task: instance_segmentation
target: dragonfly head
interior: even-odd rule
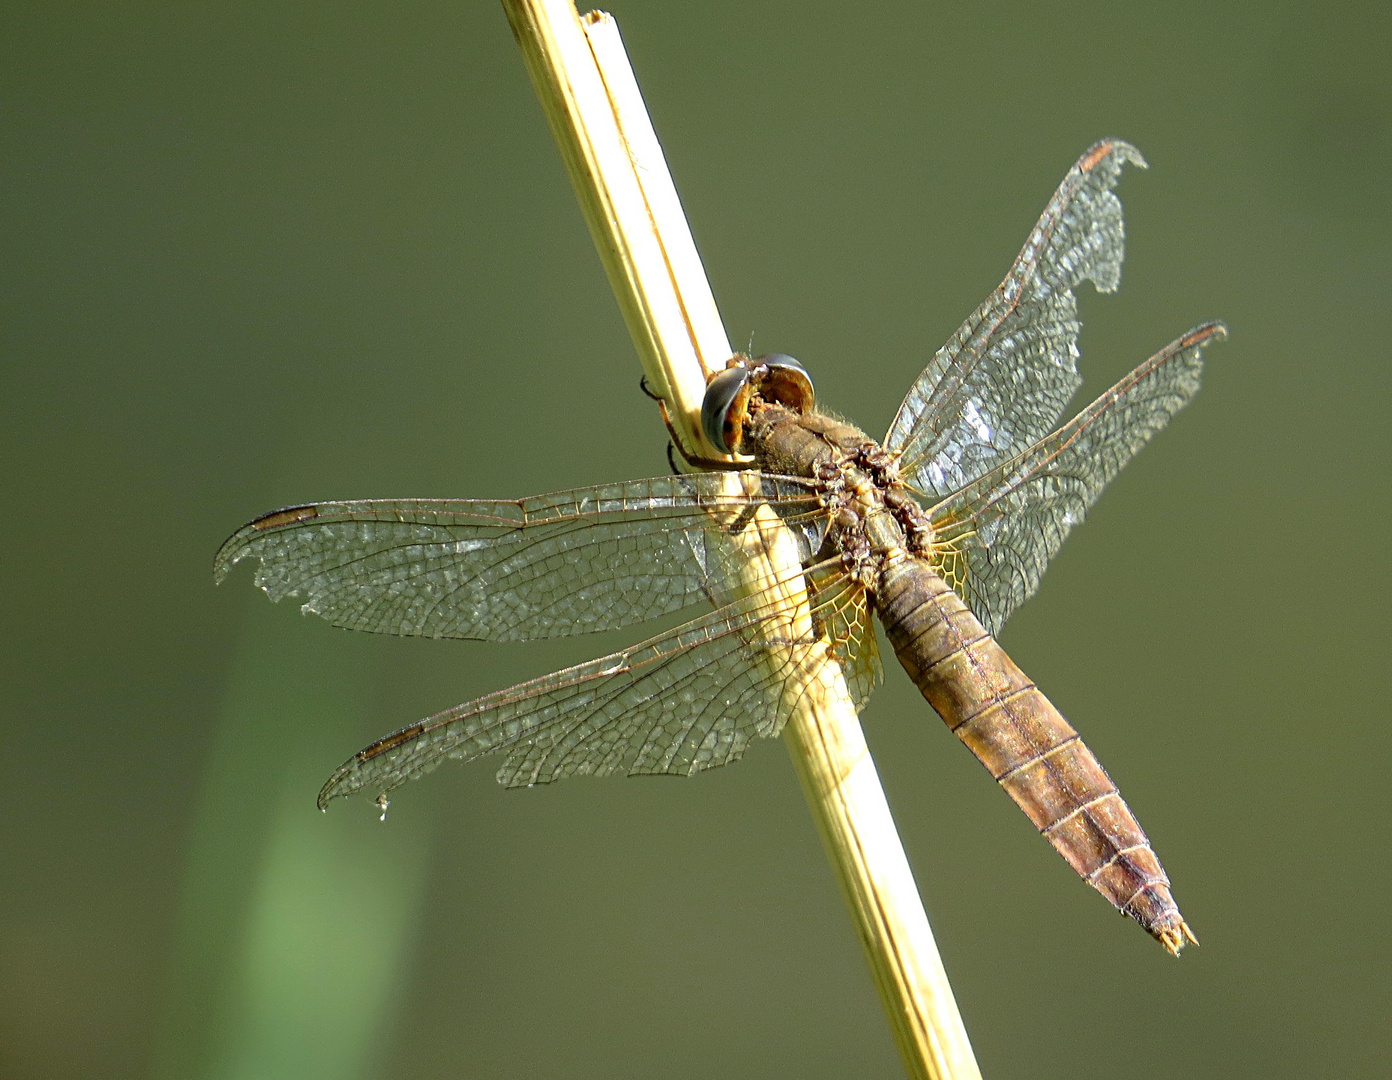
[[[752,359],[739,354],[733,357],[729,365],[708,381],[702,408],[702,428],[712,445],[726,453],[741,453],[745,424],[753,407],[762,404],[776,404],[800,414],[811,410],[815,399],[813,387],[807,372],[794,358],[785,354],[770,354]]]

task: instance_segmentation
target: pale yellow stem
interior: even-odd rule
[[[707,373],[722,368],[732,352],[669,173],[613,19],[600,11],[579,16],[570,0],[502,0],[653,391],[665,397],[670,418],[685,448],[716,457],[700,433],[699,410]],[[855,710],[836,663],[808,663],[812,684],[797,687],[798,708],[785,728],[787,743],[851,911],[910,1075],[935,1080],[979,1080],[980,1075]],[[807,612],[793,544],[777,542],[779,524],[773,515],[760,526],[765,543],[751,555],[750,582],[782,582],[788,590],[789,618],[795,621]]]

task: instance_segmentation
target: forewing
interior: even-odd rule
[[[928,511],[935,530],[935,555],[944,576],[962,596],[989,632],[997,634],[1013,610],[1035,592],[1048,562],[1103,489],[1137,451],[1198,391],[1204,345],[1227,336],[1222,324],[1212,322],[1189,332],[1143,363],[1064,426]]]
[[[276,511],[244,526],[223,545],[215,560],[215,576],[220,581],[237,561],[252,556],[261,561],[254,581],[274,600],[294,595],[304,596],[303,609],[342,627],[373,632],[441,638],[523,640],[607,630],[678,610],[719,589],[729,554],[721,535],[740,527],[741,513],[768,504],[797,536],[804,562],[820,547],[825,517],[808,483],[792,478],[716,473],[639,480],[556,493],[517,501],[429,500],[330,502]]]
[[[1122,207],[1113,190],[1124,164],[1146,165],[1136,148],[1117,140],[1105,140],[1094,145],[1070,170],[1045,210],[1004,282],[966,321],[915,381],[884,441],[885,448],[902,452],[901,469],[905,479],[931,499],[943,498],[1025,449],[1052,429],[1082,381],[1077,372],[1079,324],[1074,290],[1087,279],[1102,293],[1117,289],[1124,252]]]
[[[844,610],[848,592],[828,581],[809,609],[801,568],[743,598],[629,649],[527,682],[451,709],[402,730],[361,751],[337,771],[320,793],[319,804],[361,790],[383,794],[430,771],[449,757],[466,761],[498,751],[508,755],[496,778],[507,786],[532,786],[572,775],[643,774],[687,775],[739,759],[752,738],[775,736],[804,695],[818,692],[841,658],[850,664],[849,641],[831,642],[823,631],[823,615],[838,605]]]

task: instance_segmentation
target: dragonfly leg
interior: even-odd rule
[[[697,453],[688,452],[682,441],[680,434],[672,423],[665,398],[650,390],[645,374],[640,380],[640,390],[658,404],[662,419],[669,433],[668,460],[674,474],[681,473],[673,457],[673,450],[680,455],[687,464],[699,470],[714,471],[740,471],[747,466],[722,458],[710,458]]]

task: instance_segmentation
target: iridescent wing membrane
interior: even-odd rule
[[[938,539],[937,567],[994,635],[1017,606],[1034,593],[1049,559],[1117,471],[1198,391],[1202,346],[1226,332],[1220,324],[1205,324],[1169,345],[1095,401],[1071,423],[1051,433],[1080,384],[1076,289],[1087,280],[1103,293],[1118,288],[1124,252],[1123,214],[1114,189],[1125,164],[1146,165],[1139,152],[1124,141],[1103,139],[1088,150],[1065,176],[1002,284],[969,317],[916,380],[899,409],[882,445],[900,455],[900,470],[910,487],[927,502]]]
[[[613,629],[679,610],[704,597],[717,606],[711,613],[634,647],[458,706],[387,737],[353,757],[325,786],[320,802],[364,788],[384,793],[449,759],[507,752],[497,779],[510,786],[544,783],[568,775],[691,773],[739,758],[753,735],[774,736],[827,659],[840,661],[859,700],[879,674],[865,590],[813,561],[825,534],[825,513],[809,481],[745,473],[675,476],[582,489],[513,502],[406,500],[319,504],[277,511],[249,524],[228,540],[215,561],[218,578],[249,555],[262,561],[255,581],[274,599],[301,594],[305,609],[347,628],[416,636],[519,640]],[[784,545],[777,568],[751,573],[751,550]]]
[[[1192,330],[1140,365],[1067,424],[1014,457],[982,475],[929,510],[942,562],[952,569],[952,584],[989,632],[996,635],[1014,609],[1034,593],[1048,563],[1070,531],[1122,467],[1198,391],[1203,346],[1227,335],[1221,323],[1209,323]]]
[[[912,485],[933,501],[950,495],[1001,461],[1021,451],[1051,431],[1082,381],[1077,371],[1079,325],[1075,289],[1086,279],[1103,293],[1118,288],[1124,249],[1122,206],[1113,191],[1125,163],[1146,165],[1138,150],[1123,142],[1107,139],[1093,146],[1065,176],[1002,284],[969,317],[916,380],[899,409],[882,445],[902,454],[901,472]]]
[[[499,750],[508,755],[496,778],[506,786],[529,786],[571,775],[648,774],[688,775],[738,759],[754,736],[776,736],[804,693],[817,684],[835,648],[824,631],[807,627],[780,595],[783,586],[801,587],[801,566],[788,576],[762,585],[762,590],[631,648],[491,694],[407,727],[358,753],[332,776],[318,797],[321,807],[333,798],[362,790],[386,792],[429,771],[448,758],[468,760]],[[849,610],[872,636],[864,596],[843,576],[810,609],[814,625],[823,614]]]
[[[532,640],[619,628],[685,608],[722,585],[729,546],[713,542],[747,506],[771,505],[795,532],[804,562],[819,548],[826,521],[808,481],[766,476],[757,477],[752,493],[730,490],[731,479],[719,473],[621,482],[514,501],[414,500],[321,503],[274,512],[244,526],[223,545],[214,562],[219,582],[236,562],[250,556],[261,561],[254,581],[274,600],[303,595],[303,609],[349,629],[408,636],[503,641]]]

